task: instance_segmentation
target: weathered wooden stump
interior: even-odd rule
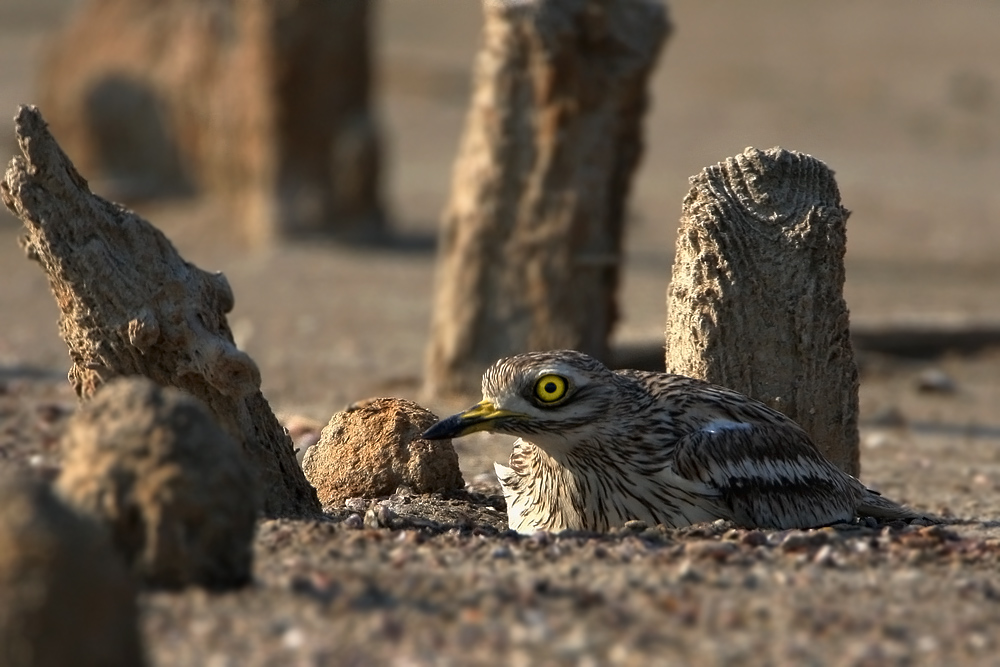
[[[78,395],[87,399],[105,382],[120,375],[144,375],[161,385],[178,387],[204,401],[219,422],[239,443],[258,476],[263,495],[263,512],[269,516],[292,516],[314,513],[320,509],[315,491],[306,481],[296,461],[291,442],[261,394],[259,372],[252,359],[236,347],[225,315],[233,306],[233,294],[224,275],[207,273],[185,261],[161,232],[131,211],[91,193],[86,183],[53,138],[36,107],[21,106],[14,124],[23,156],[13,158],[0,188],[3,203],[22,220],[28,231],[22,242],[28,256],[43,266],[61,312],[60,333],[69,348],[73,364],[68,376]]]
[[[118,200],[195,189],[219,197],[232,204],[239,231],[255,243],[298,234],[327,233],[349,237],[379,235],[384,225],[379,186],[379,145],[377,123],[370,102],[370,0],[249,0],[242,2],[202,2],[198,0],[92,0],[82,4],[69,25],[52,39],[40,78],[40,106],[66,150],[81,171]]]
[[[811,156],[775,148],[763,152],[749,147],[742,154],[705,169],[691,180],[692,186],[684,201],[668,303],[666,370],[702,379],[738,390],[786,414],[803,426],[823,453],[837,466],[855,476],[859,474],[858,375],[849,334],[849,314],[843,295],[847,210],[841,205],[839,191],[831,170]]]
[[[642,151],[641,121],[647,105],[647,81],[669,28],[665,7],[655,0],[551,0],[526,3],[486,2],[483,41],[475,69],[474,94],[455,167],[450,198],[444,214],[435,304],[427,365],[427,390],[432,394],[476,393],[483,370],[498,358],[527,350],[575,348],[607,360],[609,334],[617,316],[616,301],[625,200]]]

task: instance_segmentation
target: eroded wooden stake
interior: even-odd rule
[[[296,461],[291,442],[261,394],[259,370],[251,358],[236,347],[225,314],[233,307],[233,294],[224,275],[208,273],[185,261],[159,230],[129,210],[93,194],[48,130],[37,108],[22,106],[14,121],[22,154],[12,160],[0,188],[3,203],[22,220],[28,231],[22,242],[27,254],[42,266],[61,312],[60,333],[69,348],[73,365],[68,376],[78,395],[88,399],[105,381],[120,375],[144,375],[159,384],[181,388],[206,402],[220,424],[239,441],[260,478],[266,516],[294,516],[320,512],[315,490],[307,483]]]
[[[859,475],[858,374],[850,339],[848,310],[843,295],[847,210],[841,205],[839,191],[831,170],[811,156],[776,148],[764,151],[748,148],[742,154],[706,169],[692,179],[692,186],[684,201],[668,303],[666,370],[695,377],[741,391],[788,415],[802,425],[825,455],[842,470]]]
[[[454,172],[451,194],[443,219],[436,296],[427,365],[427,390],[437,395],[478,393],[482,372],[498,358],[529,350],[575,348],[607,360],[609,335],[617,314],[616,301],[625,199],[642,151],[641,123],[647,104],[647,81],[669,29],[665,7],[655,0],[550,0],[542,3],[486,2],[483,42],[476,66],[473,98]]]

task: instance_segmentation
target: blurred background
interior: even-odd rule
[[[847,296],[855,329],[877,344],[904,330],[940,329],[965,334],[984,364],[1000,364],[980,343],[1000,339],[1000,42],[1000,4],[986,0],[943,3],[926,0],[841,1],[763,0],[747,4],[713,0],[671,0],[669,9],[674,27],[652,80],[652,106],[645,123],[646,152],[630,198],[621,302],[623,316],[614,334],[615,345],[655,350],[662,345],[667,290],[681,205],[691,175],[746,148],[779,146],[815,155],[835,170],[845,206],[853,211],[848,225]],[[251,244],[234,231],[234,209],[198,188],[162,198],[136,197],[127,203],[166,232],[186,258],[207,270],[223,270],[234,288],[237,305],[230,319],[237,341],[261,366],[264,393],[276,408],[324,419],[351,401],[375,395],[418,396],[428,334],[438,220],[448,196],[452,164],[463,127],[482,18],[478,0],[380,0],[371,6],[372,116],[378,138],[380,222],[387,231],[379,243],[355,244],[327,241]],[[0,219],[0,362],[10,376],[63,378],[70,362],[56,329],[57,311],[41,273],[18,249],[19,222],[3,210]],[[51,41],[84,3],[74,0],[4,0],[0,5],[0,110],[9,120],[20,103],[41,103],[40,73],[55,47]],[[0,122],[0,151],[5,160],[16,153],[11,121]],[[877,413],[889,399],[864,399],[863,411]],[[83,172],[103,195],[100,175]],[[45,96],[59,101],[58,88]]]

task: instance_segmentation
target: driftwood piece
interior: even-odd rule
[[[318,499],[297,465],[290,439],[279,424],[259,390],[260,374],[252,359],[235,346],[225,315],[233,307],[233,294],[223,274],[205,272],[183,260],[164,234],[129,210],[93,194],[49,132],[38,109],[22,105],[14,121],[22,156],[14,157],[0,186],[3,203],[24,222],[28,234],[21,240],[29,258],[37,260],[46,273],[61,312],[60,333],[69,348],[73,364],[68,378],[79,396],[86,399],[111,378],[122,375],[144,375],[161,385],[179,387],[204,401],[222,426],[239,441],[258,476],[263,494],[263,512],[269,516],[291,516],[319,512]]]
[[[831,170],[811,156],[775,148],[763,152],[749,147],[740,155],[705,169],[692,179],[692,186],[684,201],[668,303],[666,370],[695,377],[741,391],[786,414],[804,427],[824,454],[842,470],[859,475],[858,393],[859,379],[850,338],[848,310],[843,295],[847,210],[841,205],[839,191]]]
[[[609,335],[617,314],[616,301],[625,201],[642,149],[641,121],[647,106],[647,81],[669,29],[665,7],[655,0],[554,0],[538,3],[486,2],[483,42],[476,65],[473,97],[455,167],[450,198],[443,217],[436,294],[427,366],[427,391],[443,395],[477,392],[483,370],[498,358],[530,350],[575,348],[607,361]]]
[[[41,106],[56,136],[82,173],[118,198],[154,196],[192,189],[219,196],[233,207],[241,232],[256,243],[299,234],[326,233],[351,237],[378,236],[385,226],[379,188],[379,129],[371,103],[370,26],[373,13],[371,0],[249,0],[241,2],[204,2],[200,0],[89,0],[79,3],[71,21],[50,41],[39,79]]]

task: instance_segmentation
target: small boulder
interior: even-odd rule
[[[64,463],[56,488],[75,507],[108,525],[115,546],[147,585],[158,588],[178,588],[193,584],[218,589],[243,585],[251,579],[252,545],[259,503],[257,482],[238,443],[215,422],[211,413],[199,400],[177,389],[160,387],[144,377],[128,377],[111,381],[75,414],[63,438]]]
[[[114,551],[104,530],[96,523],[75,513],[58,499],[44,483],[5,476],[0,482],[0,664],[22,667],[77,665],[85,667],[131,666],[144,664],[139,632],[135,584],[123,561]]]
[[[418,493],[444,492],[464,487],[457,456],[450,440],[426,441],[419,436],[439,420],[434,414],[413,402],[396,398],[378,398],[335,414],[323,430],[317,443],[307,450],[302,468],[308,481],[315,487],[324,506],[341,505],[346,499],[354,497],[370,498],[391,495],[401,486],[406,486]]]

